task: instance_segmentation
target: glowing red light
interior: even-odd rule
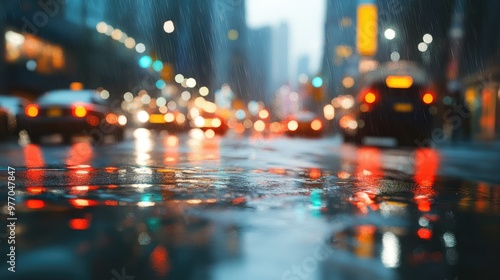
[[[164,246],[158,245],[153,251],[150,256],[150,260],[153,270],[160,276],[166,276],[167,274],[170,270],[170,264],[168,253]]]
[[[73,206],[80,208],[80,207],[84,207],[93,206],[97,205],[97,202],[92,200],[84,199],[71,199],[70,202]]]
[[[26,206],[31,209],[39,209],[44,207],[45,205],[45,203],[41,200],[27,200],[26,202]]]
[[[86,116],[87,114],[87,109],[84,107],[80,105],[78,105],[74,107],[73,112],[72,112],[75,117],[81,118]]]
[[[321,170],[316,168],[312,168],[314,169],[311,169],[309,173],[309,177],[312,179],[318,179],[320,178],[322,174],[321,175]]]
[[[364,98],[367,103],[371,104],[375,102],[376,100],[376,95],[374,93],[370,92],[368,92],[365,96]]]
[[[27,116],[32,117],[36,117],[39,113],[39,109],[37,105],[33,104],[26,106],[26,110],[25,112]]]
[[[432,235],[432,230],[425,228],[420,228],[417,232],[418,236],[422,239],[426,239],[427,240],[431,239]]]
[[[114,200],[106,200],[104,204],[108,206],[118,206],[118,202]]]
[[[28,193],[33,194],[39,194],[43,192],[44,191],[43,187],[27,187],[27,189]]]
[[[74,230],[87,230],[89,227],[89,222],[87,219],[79,218],[74,218],[76,219],[71,219],[69,222],[69,227]]]

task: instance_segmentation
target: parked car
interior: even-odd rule
[[[127,120],[125,116],[116,114],[99,95],[95,90],[56,90],[47,92],[37,99],[35,103],[27,106],[25,110],[25,116],[21,124],[22,129],[26,130],[32,143],[39,143],[42,136],[58,133],[62,135],[64,142],[70,142],[73,135],[86,135],[91,136],[97,141],[104,135],[114,135],[116,140],[122,140],[124,137],[124,131]]]

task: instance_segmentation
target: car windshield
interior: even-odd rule
[[[55,104],[67,105],[75,103],[92,103],[93,97],[95,93],[91,91],[81,91],[77,92],[71,91],[58,91],[54,92],[49,92],[45,94],[38,99],[38,104],[42,105]]]
[[[13,114],[18,114],[21,108],[20,109],[21,102],[18,98],[14,97],[6,96],[0,96],[0,107],[3,108],[4,108]]]

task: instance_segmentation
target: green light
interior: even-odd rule
[[[143,68],[148,68],[153,64],[151,56],[145,55],[141,57],[138,62],[140,67]]]
[[[166,82],[163,80],[158,80],[156,83],[156,87],[159,89],[164,89],[166,86]]]
[[[313,87],[318,88],[320,88],[323,84],[323,79],[320,77],[315,77],[314,79],[313,77],[312,83]]]
[[[310,201],[312,205],[313,208],[321,208],[322,204],[322,198],[321,200],[322,194],[322,190],[314,189],[316,190],[312,190],[310,196]]]
[[[163,63],[161,61],[157,60],[155,61],[154,61],[152,65],[154,71],[155,70],[156,72],[160,72],[163,68]]]

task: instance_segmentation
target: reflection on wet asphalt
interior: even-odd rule
[[[15,142],[0,145],[1,180],[6,182],[8,165],[16,167],[16,208],[18,220],[16,229],[17,261],[15,274],[9,274],[3,262],[0,279],[354,279],[455,279],[484,278],[500,274],[496,259],[500,250],[500,179],[494,170],[498,168],[498,153],[476,151],[466,154],[449,148],[405,150],[343,145],[335,137],[318,140],[255,137],[203,139],[186,135],[159,137],[139,130],[129,139],[121,143],[97,146],[82,142],[67,147],[55,144],[18,146]],[[9,246],[3,241],[0,248],[4,256]],[[7,212],[5,205],[1,211],[4,218]]]

